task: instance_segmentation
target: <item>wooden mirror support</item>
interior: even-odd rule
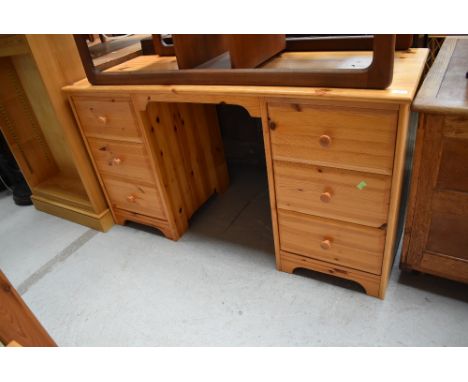
[[[372,41],[373,58],[369,66],[365,68],[347,69],[294,69],[282,68],[268,69],[260,67],[254,68],[226,69],[209,68],[205,66],[201,68],[170,70],[140,70],[132,73],[120,72],[106,72],[95,67],[86,42],[86,35],[75,35],[75,39],[82,62],[89,82],[94,85],[223,85],[268,86],[294,86],[383,89],[391,84],[393,76],[393,65],[396,39],[396,35],[376,35],[363,40],[367,45]]]

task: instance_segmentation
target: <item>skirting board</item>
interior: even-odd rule
[[[96,214],[74,208],[33,195],[31,198],[36,209],[86,226],[104,232],[108,231],[114,224],[113,218],[109,209],[107,209],[100,214]]]

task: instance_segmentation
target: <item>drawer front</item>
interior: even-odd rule
[[[274,159],[295,161],[372,172],[389,175],[392,171],[395,141],[396,137],[398,114],[396,110],[374,110],[358,108],[307,105],[301,104],[268,104],[268,115],[270,119],[272,154]]]
[[[102,176],[105,187],[113,208],[123,209],[127,211],[139,213],[143,215],[151,216],[164,219],[165,217],[161,199],[158,190],[154,187],[128,182],[124,180],[108,176]]]
[[[104,98],[82,97],[74,97],[73,100],[79,121],[85,135],[89,136],[132,141],[141,141],[141,135],[133,112],[132,105],[129,99],[121,98]]]
[[[375,274],[381,274],[382,263],[385,239],[385,230],[367,227],[314,217],[290,211],[278,210],[278,216],[280,243],[281,249],[290,252],[316,259],[353,268]]]
[[[278,161],[274,161],[273,168],[275,182],[277,203],[278,208],[286,209],[313,215],[376,227],[382,227],[387,221],[391,182],[391,177],[383,175],[374,174],[303,164]]]
[[[154,183],[150,161],[147,153],[143,145],[139,143],[128,143],[98,139],[94,138],[88,138],[88,142],[97,167],[102,174],[108,174],[144,182],[149,183]]]

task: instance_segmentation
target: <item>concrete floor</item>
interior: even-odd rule
[[[165,239],[157,231],[140,226],[114,226],[106,235],[40,212],[31,207],[16,207],[7,193],[0,194],[0,266],[59,345],[66,346],[198,346],[221,345],[270,346],[329,346],[365,345],[404,346],[468,346],[468,286],[425,275],[401,274],[396,261],[385,301],[368,297],[351,283],[312,272],[305,271],[292,275],[276,271],[265,175],[251,169],[231,174],[231,187],[224,195],[213,198],[193,217],[189,231],[176,243]]]

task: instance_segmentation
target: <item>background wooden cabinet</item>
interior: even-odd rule
[[[448,38],[415,100],[415,109],[421,112],[416,143],[409,207],[406,224],[404,246],[400,267],[407,270],[412,269],[468,283],[468,95],[466,91],[467,81],[465,77],[468,59],[468,39]]]
[[[418,134],[410,200],[410,208],[407,220],[405,248],[402,258],[402,268],[418,270],[459,281],[468,282],[468,118],[433,115],[428,114],[421,117]]]

